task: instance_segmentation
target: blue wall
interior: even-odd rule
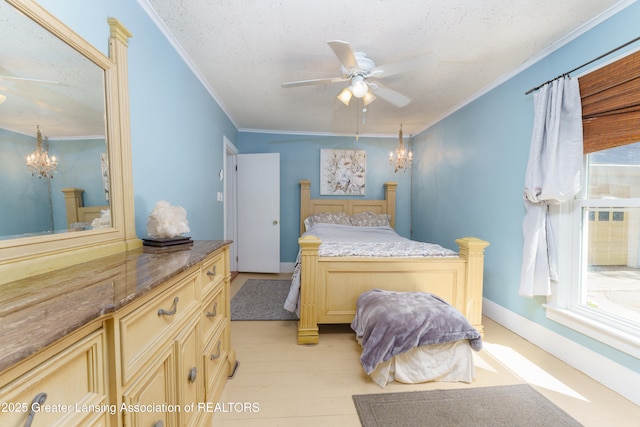
[[[137,2],[132,0],[93,1],[75,0],[41,0],[40,4],[81,36],[107,55],[109,32],[107,17],[117,18],[133,35],[129,42],[128,56],[131,129],[136,226],[138,237],[146,237],[146,219],[157,201],[163,200],[185,207],[193,239],[220,239],[224,237],[223,222],[223,204],[216,201],[216,193],[223,190],[223,183],[218,180],[218,173],[223,167],[223,135],[235,144],[237,133],[235,126],[182,59],[166,38]]]
[[[319,198],[320,156],[320,149],[344,149],[365,150],[367,160],[365,199],[384,199],[383,183],[390,181],[398,182],[396,228],[398,233],[406,237],[410,237],[410,173],[394,173],[388,162],[389,152],[399,144],[397,138],[368,138],[362,137],[356,142],[354,137],[319,136],[239,132],[237,147],[240,153],[280,153],[281,245],[281,262],[294,262],[298,251],[300,197],[299,196],[299,181],[305,179],[311,180],[311,198]]]
[[[58,166],[53,179],[41,179],[32,176],[25,164],[27,155],[34,151],[36,144],[36,137],[23,135],[0,128],[0,143],[2,155],[0,159],[0,180],[3,184],[0,188],[0,225],[0,237],[14,234],[51,232],[50,208],[53,216],[53,230],[68,230],[65,199],[61,189],[71,187],[78,187],[84,189],[83,200],[85,206],[97,206],[106,204],[104,189],[101,173],[101,154],[106,152],[105,139],[80,139],[68,140],[58,139],[49,141],[49,154],[56,157]],[[51,196],[51,207],[48,205]]]
[[[638,36],[637,23],[640,19],[640,4],[636,3],[561,48],[415,137],[414,142],[415,167],[413,173],[412,206],[413,204],[413,238],[446,244],[463,235],[475,236],[491,242],[486,252],[484,296],[502,306],[590,348],[635,371],[640,373],[640,361],[546,319],[543,298],[528,299],[518,296],[523,239],[522,234],[522,221],[525,213],[522,196],[533,121],[533,95],[525,95],[525,91],[578,66]]]
[[[26,157],[35,150],[36,142],[35,133],[32,137],[0,129],[0,144],[2,156],[0,156],[0,210],[0,236],[19,235],[25,233],[36,233],[50,230],[48,180],[39,179],[31,175],[26,166]]]

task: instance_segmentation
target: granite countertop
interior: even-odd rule
[[[116,311],[149,292],[169,279],[197,264],[213,252],[232,242],[229,241],[194,241],[193,245],[170,251],[159,251],[146,247],[106,257],[43,274],[0,285],[0,372],[98,318]]]

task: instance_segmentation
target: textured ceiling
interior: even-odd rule
[[[357,125],[361,135],[396,134],[401,123],[406,134],[419,132],[476,96],[619,2],[612,0],[406,0],[402,1],[362,0],[343,1],[257,0],[139,0],[192,65],[240,130],[342,134],[353,134]],[[380,98],[367,106],[366,117],[361,113],[362,104],[345,106],[335,97],[348,83],[281,88],[282,82],[340,76],[340,63],[327,43],[330,39],[349,42],[354,50],[364,52],[377,66],[435,54],[438,61],[411,71],[378,80],[387,86],[408,96],[413,101],[400,109]]]
[[[416,134],[537,58],[588,25],[630,4],[632,0],[407,0],[401,1],[379,0],[325,1],[277,0],[138,0],[240,130],[269,132],[353,135],[357,128],[360,135],[396,135],[401,123],[406,135]],[[103,134],[102,92],[89,89],[101,86],[84,66],[35,29],[24,30],[14,21],[18,16],[0,1],[0,90],[8,98],[0,106],[0,127],[28,134],[35,134],[35,122],[50,136],[90,136]],[[348,82],[283,88],[283,82],[341,76],[340,63],[327,41],[345,40],[357,51],[363,52],[379,66],[428,57],[429,61],[406,72],[374,80],[409,97],[412,101],[404,107],[397,107],[379,97],[362,112],[362,103],[342,104],[336,97]]]
[[[50,137],[81,138],[105,135],[104,92],[104,72],[95,64],[72,49],[67,45],[5,2],[0,1],[0,94],[7,98],[0,105],[0,128],[32,136],[36,136],[36,126],[40,126],[43,134]]]

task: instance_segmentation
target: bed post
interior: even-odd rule
[[[484,249],[490,244],[480,239],[471,237],[457,239],[456,242],[459,246],[459,255],[466,260],[466,267],[465,288],[466,296],[465,300],[467,304],[465,313],[463,313],[472,326],[478,330],[483,337],[484,335],[482,320],[483,277],[484,255]]]
[[[78,212],[80,207],[83,207],[83,202],[82,195],[85,190],[78,188],[64,188],[60,190],[64,193],[66,209],[67,226],[80,221]]]
[[[397,182],[388,182],[384,184],[385,194],[386,208],[386,213],[390,215],[390,226],[395,229],[395,216],[396,200],[396,196]]]
[[[311,214],[310,191],[310,180],[302,180],[298,183],[300,183],[300,236],[305,232],[304,220]]]
[[[313,236],[307,236],[299,239],[299,243],[301,250],[301,264],[302,268],[300,274],[300,318],[298,324],[298,344],[317,344],[319,340],[317,320],[317,307],[316,303],[317,279],[318,249],[321,243],[319,239]]]

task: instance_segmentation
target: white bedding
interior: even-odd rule
[[[471,346],[466,339],[453,342],[421,346],[404,353],[395,356],[389,360],[380,363],[370,375],[371,379],[382,388],[389,383],[395,381],[409,384],[413,384],[431,381],[458,382],[471,383],[475,375],[475,368]]]
[[[382,257],[386,256],[401,257],[456,257],[457,253],[436,244],[413,241],[397,234],[395,230],[389,226],[367,227],[320,223],[310,228],[303,236],[312,235],[320,239],[322,243],[319,248],[319,256],[375,256]]]
[[[413,241],[397,234],[393,228],[387,226],[369,227],[322,223],[317,223],[305,232],[302,237],[312,235],[320,239],[322,243],[318,250],[319,256],[344,256],[407,257],[457,257],[457,253],[436,244]],[[290,291],[284,305],[285,310],[299,314],[300,262],[300,253],[298,253],[293,275]]]

